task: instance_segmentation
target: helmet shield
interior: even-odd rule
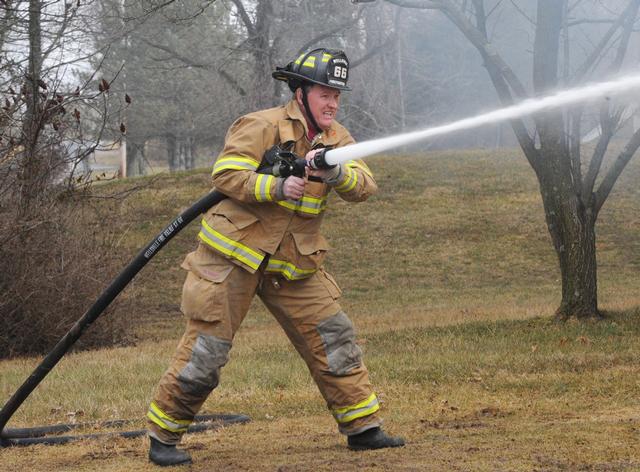
[[[347,85],[349,70],[349,62],[344,52],[339,50],[333,50],[322,48],[318,48],[307,53],[300,55],[295,61],[291,62],[284,67],[277,67],[272,75],[275,79],[284,81],[288,83],[290,89],[294,91],[301,86],[305,84],[317,84],[341,90],[351,90]]]

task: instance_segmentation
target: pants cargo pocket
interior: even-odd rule
[[[221,268],[217,271],[210,271],[205,278],[198,275],[193,271],[189,271],[183,287],[181,310],[186,317],[193,319],[211,322],[222,319],[225,305],[227,302],[227,285],[225,282],[234,267],[232,264]]]

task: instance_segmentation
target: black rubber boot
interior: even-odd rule
[[[185,464],[191,464],[192,460],[189,454],[183,450],[177,449],[175,445],[168,445],[161,442],[150,436],[149,460],[159,466],[169,466]]]
[[[403,438],[390,436],[384,432],[381,428],[375,427],[359,434],[348,436],[348,448],[354,450],[365,450],[404,446],[405,442]]]

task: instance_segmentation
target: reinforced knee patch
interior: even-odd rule
[[[345,376],[354,368],[360,367],[361,364],[362,352],[359,346],[355,342],[355,331],[352,323],[345,313],[341,311],[318,324],[317,329],[322,339],[328,362],[330,373],[336,376]]]
[[[196,395],[205,395],[211,392],[219,383],[220,368],[224,366],[228,360],[228,356],[231,346],[231,342],[212,336],[199,334],[192,349],[191,358],[187,364],[181,371],[178,377],[181,389],[186,393]]]

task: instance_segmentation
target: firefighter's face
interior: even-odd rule
[[[338,111],[340,100],[340,90],[320,85],[313,85],[309,90],[307,95],[310,111],[319,127],[323,130],[329,129]],[[297,101],[301,109],[304,110],[304,106],[302,102],[302,90],[299,88],[296,92]]]

